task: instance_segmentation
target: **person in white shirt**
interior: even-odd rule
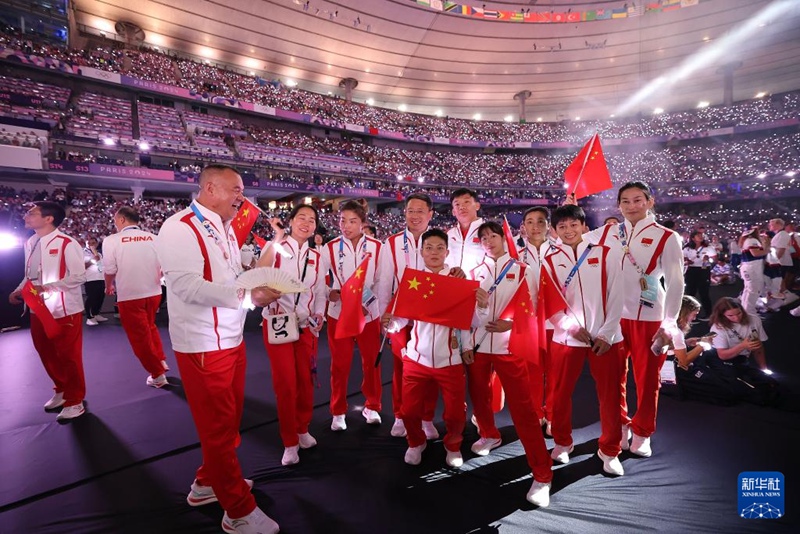
[[[170,336],[187,399],[197,430],[203,454],[203,463],[198,470],[187,499],[190,505],[197,506],[219,501],[225,511],[222,530],[244,534],[278,533],[278,525],[261,510],[250,492],[253,483],[243,478],[236,452],[240,440],[239,429],[243,409],[246,361],[243,328],[247,310],[253,305],[264,306],[280,298],[280,293],[264,286],[248,290],[236,287],[235,281],[242,269],[239,247],[231,223],[244,201],[244,185],[238,171],[226,165],[208,165],[199,176],[199,194],[189,207],[169,217],[162,226],[156,240],[156,251],[167,283]]]
[[[768,269],[769,287],[772,298],[781,299],[786,299],[785,293],[786,289],[784,280],[793,263],[791,255],[791,237],[789,233],[785,231],[785,223],[783,219],[775,218],[769,221],[769,230],[775,233],[770,242],[770,249],[766,259]]]
[[[484,220],[478,216],[480,205],[476,192],[465,188],[454,190],[450,197],[453,215],[457,220],[456,226],[450,228],[447,232],[449,238],[447,264],[453,267],[459,267],[467,274],[482,261],[485,253],[481,245],[477,230]]]
[[[382,246],[380,241],[361,232],[366,219],[366,211],[360,203],[351,200],[341,204],[339,208],[339,225],[342,235],[329,241],[323,248],[322,257],[325,264],[325,272],[330,271],[332,284],[328,293],[328,343],[331,354],[331,397],[330,410],[332,417],[331,430],[336,431],[346,430],[347,396],[347,385],[356,343],[360,353],[362,373],[362,391],[366,399],[362,414],[368,424],[379,425],[381,421],[381,369],[375,366],[375,359],[380,348],[381,326],[380,322],[381,306],[374,290],[381,275],[378,264]],[[365,276],[362,307],[366,322],[363,331],[356,337],[337,338],[336,331],[342,309],[341,290],[365,259],[368,260]]]
[[[62,408],[56,420],[66,420],[81,416],[85,411],[83,400],[86,392],[82,354],[82,314],[84,307],[80,286],[85,282],[85,269],[82,248],[77,241],[57,229],[66,217],[64,208],[55,202],[37,201],[24,216],[25,227],[36,232],[25,244],[25,278],[9,296],[10,304],[20,304],[22,300],[22,291],[27,281],[31,282],[36,293],[44,297],[44,303],[60,327],[60,331],[53,339],[47,336],[41,319],[35,313],[31,314],[31,334],[34,346],[48,375],[54,383],[55,394],[44,406],[45,411]]]
[[[100,314],[104,300],[104,289],[103,260],[102,256],[98,250],[98,240],[94,237],[89,237],[86,241],[84,249],[84,263],[86,271],[86,281],[84,285],[86,296],[85,302],[86,324],[90,326],[96,326],[100,323],[108,320]]]
[[[764,273],[764,259],[768,252],[760,234],[759,228],[757,226],[742,234],[739,239],[742,255],[742,262],[739,269],[744,285],[741,297],[742,305],[748,314],[757,314],[757,302],[762,293],[766,294],[766,281]]]
[[[419,193],[412,193],[405,198],[404,214],[406,226],[403,230],[388,237],[382,246],[379,261],[379,269],[381,276],[376,283],[378,300],[384,313],[391,312],[387,307],[393,296],[404,273],[406,267],[421,270],[424,264],[421,254],[421,237],[427,229],[433,214],[433,202],[427,194]],[[395,437],[406,437],[406,432],[402,417],[402,394],[403,358],[402,351],[407,345],[410,338],[411,327],[407,326],[394,332],[388,332],[393,358],[392,407],[395,419],[390,434]],[[437,439],[439,435],[433,421],[438,393],[434,390],[430,393],[423,418],[423,428],[428,439]]]
[[[684,288],[683,262],[680,237],[674,232],[657,223],[652,212],[655,202],[651,189],[645,182],[634,181],[625,184],[618,191],[618,206],[625,220],[615,228],[609,226],[597,229],[583,237],[587,242],[607,244],[620,250],[622,287],[625,288],[621,325],[626,351],[630,355],[637,392],[637,410],[633,418],[629,418],[626,394],[627,368],[621,385],[622,393],[621,409],[623,421],[621,447],[643,457],[651,456],[650,436],[655,432],[660,381],[658,375],[667,355],[654,356],[651,350],[652,342],[663,333],[669,336],[677,329],[677,320]]]
[[[512,259],[505,249],[506,243],[503,229],[497,222],[484,222],[477,231],[485,254],[483,261],[471,271],[470,277],[480,282],[480,287],[489,294],[488,311],[480,327],[474,329],[464,340],[462,359],[467,365],[468,387],[479,429],[480,438],[470,447],[473,453],[484,456],[502,443],[501,437],[495,425],[491,407],[491,374],[494,369],[502,383],[506,394],[506,402],[532,472],[534,481],[527,495],[529,501],[540,506],[548,506],[552,475],[552,461],[548,453],[531,393],[525,354],[511,353],[508,347],[512,322],[501,318],[521,284],[526,284],[535,302],[538,289],[532,288],[532,275],[526,265]]]
[[[121,323],[134,353],[149,375],[146,381],[147,386],[159,388],[169,384],[165,374],[166,362],[160,335],[155,323],[155,317],[161,301],[161,269],[158,259],[155,244],[156,236],[142,230],[138,225],[140,217],[137,211],[129,206],[123,206],[116,213],[113,220],[117,233],[107,237],[103,240],[105,285],[107,295],[116,294]]]
[[[696,230],[691,232],[689,242],[683,249],[684,264],[686,268],[685,279],[685,294],[691,296],[697,295],[702,305],[705,316],[702,320],[706,320],[710,314],[712,306],[709,292],[711,268],[717,255],[716,249],[708,244],[702,232]]]
[[[256,267],[274,267],[290,275],[310,290],[303,293],[283,295],[263,310],[263,338],[272,369],[272,380],[277,402],[280,435],[285,448],[282,460],[282,465],[293,465],[299,463],[299,449],[308,449],[318,444],[308,429],[312,417],[313,399],[312,360],[316,358],[317,338],[324,321],[325,297],[325,275],[327,267],[320,251],[309,246],[310,238],[314,236],[319,215],[314,207],[298,203],[289,215],[290,234],[280,238],[280,242],[272,246],[259,260]],[[295,341],[279,343],[277,338],[270,340],[270,329],[275,330],[275,325],[284,321],[285,313],[294,315],[298,332]],[[276,225],[276,236],[281,234],[280,227]]]
[[[582,209],[571,204],[556,208],[552,216],[552,224],[563,244],[552,248],[544,255],[543,264],[564,294],[569,308],[555,314],[552,318],[554,326],[553,340],[550,346],[552,362],[551,371],[556,382],[553,409],[552,431],[555,445],[550,457],[561,463],[568,463],[573,450],[572,427],[572,394],[587,359],[595,382],[600,409],[601,435],[598,441],[598,456],[603,462],[604,472],[620,477],[625,472],[618,458],[621,448],[619,437],[620,419],[620,384],[623,377],[625,355],[621,329],[619,325],[622,312],[623,289],[620,284],[620,258],[617,250],[608,246],[594,246],[582,240],[582,228],[585,222],[585,215]]]
[[[252,235],[248,235],[247,239],[240,249],[240,253],[242,261],[243,268],[246,270],[253,268],[255,264],[256,260],[256,251]]]
[[[458,336],[468,334],[449,327],[421,321],[414,321],[409,343],[403,350],[404,369],[403,382],[403,415],[407,436],[408,448],[405,454],[405,462],[410,465],[418,465],[421,461],[421,456],[427,445],[422,423],[430,390],[441,389],[444,403],[444,418],[446,433],[443,442],[446,452],[446,462],[448,466],[457,468],[463,465],[463,458],[460,451],[466,419],[466,406],[464,401],[466,392],[466,377],[459,346]],[[442,230],[432,229],[422,234],[422,254],[424,265],[423,271],[445,275],[450,271],[444,261],[447,254],[447,236]],[[384,326],[393,332],[408,325],[408,319],[393,318],[388,311],[382,318]],[[476,312],[472,323],[478,325],[480,313],[484,313],[488,302],[488,296],[485,291],[479,289],[476,296],[477,300]]]

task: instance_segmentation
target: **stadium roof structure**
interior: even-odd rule
[[[796,0],[657,0],[622,1],[518,0],[494,1],[460,0],[466,4],[437,0],[143,0],[78,0],[75,4],[76,21],[89,32],[113,35],[116,22],[132,23],[144,30],[146,44],[182,51],[218,64],[227,63],[259,76],[297,82],[298,88],[344,96],[345,78],[357,80],[352,100],[413,112],[471,118],[479,113],[483,120],[519,120],[519,105],[514,96],[530,91],[526,106],[527,122],[618,117],[693,109],[702,101],[714,105],[725,103],[725,76],[732,77],[730,97],[736,102],[764,94],[800,89],[800,3]]]

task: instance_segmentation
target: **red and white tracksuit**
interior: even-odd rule
[[[491,386],[492,370],[499,376],[506,394],[506,402],[536,481],[547,482],[552,480],[552,461],[547,450],[531,392],[526,356],[519,354],[510,354],[508,348],[510,332],[486,333],[485,326],[488,322],[499,320],[521,283],[528,283],[534,302],[538,291],[532,287],[532,272],[522,263],[516,262],[507,253],[495,260],[486,255],[480,264],[471,271],[470,278],[479,281],[482,288],[488,291],[508,264],[512,265],[489,297],[488,313],[481,317],[481,325],[464,338],[464,350],[475,350],[474,362],[467,366],[470,396],[482,438],[500,439],[500,434],[495,425],[491,406],[492,396]]]
[[[341,312],[342,305],[341,300],[328,303],[328,341],[331,354],[331,399],[330,410],[332,415],[344,415],[347,411],[347,385],[356,343],[358,344],[362,365],[362,380],[361,389],[366,399],[365,408],[380,412],[381,408],[381,377],[380,368],[375,366],[375,359],[380,348],[381,327],[380,323],[381,307],[378,296],[374,293],[377,281],[380,277],[379,258],[383,244],[376,239],[363,234],[354,247],[351,242],[343,236],[329,241],[323,248],[322,255],[325,262],[325,273],[329,270],[332,274],[330,290],[340,290],[364,260],[368,258],[367,271],[365,277],[364,292],[371,291],[376,296],[367,306],[366,324],[362,333],[354,337],[335,339],[336,328]]]
[[[47,337],[40,319],[35,314],[31,314],[31,334],[34,346],[48,375],[53,382],[55,391],[64,395],[65,407],[80,404],[84,399],[86,391],[82,355],[82,314],[84,307],[80,287],[85,281],[85,268],[82,248],[75,240],[56,229],[43,237],[34,235],[26,241],[25,250],[26,273],[17,290],[21,290],[28,279],[35,285],[43,287],[45,304],[61,327],[59,335],[52,339]]]
[[[427,440],[422,427],[422,423],[431,393],[441,389],[444,403],[443,417],[447,431],[443,440],[445,448],[449,451],[459,451],[463,438],[463,432],[466,420],[466,378],[460,348],[468,333],[445,326],[415,320],[411,329],[410,339],[403,351],[403,409],[402,418],[406,428],[409,447],[422,446]],[[409,320],[397,318],[390,327],[393,330],[405,327]],[[473,319],[473,325],[478,325],[485,313],[476,309]],[[449,267],[445,267],[439,274],[449,272]],[[433,272],[424,267],[425,272]]]
[[[625,373],[621,383],[622,393],[621,411],[623,424],[629,424],[634,433],[647,438],[655,432],[660,379],[658,375],[667,355],[655,357],[650,349],[653,338],[661,327],[671,333],[677,329],[677,319],[684,290],[683,258],[681,240],[678,234],[656,223],[652,214],[634,225],[625,219],[624,224],[629,250],[639,268],[635,267],[624,250],[620,255],[621,273],[621,287],[625,289],[621,324],[625,350],[631,359],[637,391],[638,408],[633,418],[629,418],[626,394],[627,370],[627,359]],[[622,245],[619,239],[619,225],[608,225],[585,235],[585,240],[611,246],[619,249]],[[660,281],[656,284],[657,298],[651,307],[642,303],[639,290],[642,271]]]
[[[466,234],[462,232],[459,225],[454,226],[447,231],[448,239],[448,255],[445,261],[446,264],[455,267],[459,267],[469,276],[470,272],[481,263],[485,255],[478,233],[478,228],[485,222],[483,218],[478,218],[470,224]]]
[[[624,353],[621,329],[619,325],[622,309],[622,292],[618,251],[606,246],[592,246],[564,292],[570,312],[558,312],[552,318],[554,332],[551,346],[551,372],[555,383],[553,405],[552,434],[556,445],[572,446],[572,393],[587,359],[595,383],[600,407],[601,435],[598,448],[611,458],[620,454],[620,411],[621,393],[620,384],[624,374]],[[554,246],[544,255],[544,266],[563,290],[565,282],[589,244],[581,241],[576,250],[567,245]],[[593,353],[590,345],[577,340],[569,334],[569,329],[576,325],[584,327],[593,339],[602,338],[612,346],[608,351],[600,355]]]
[[[300,244],[289,235],[279,244],[288,256],[276,254],[273,266],[301,281],[310,290],[303,293],[282,295],[277,301],[264,308],[262,314],[264,318],[277,313],[296,313],[298,326],[301,330],[300,337],[296,342],[271,345],[268,341],[266,320],[263,326],[263,337],[272,368],[272,379],[277,403],[280,436],[285,447],[298,446],[298,435],[307,433],[313,410],[313,390],[312,363],[316,355],[316,337],[309,327],[309,317],[317,315],[321,318],[324,314],[325,304],[325,280],[326,266],[320,251],[310,248],[307,242]]]
[[[231,224],[224,225],[218,215],[195,201],[194,205],[208,222],[210,232],[189,207],[165,220],[155,241],[157,255],[167,283],[170,338],[174,349],[187,399],[200,439],[204,462],[196,472],[197,483],[204,486],[212,486],[221,505],[230,517],[243,517],[255,509],[256,503],[243,477],[235,449],[240,442],[239,429],[243,407],[246,363],[246,353],[242,335],[246,312],[234,281],[242,269],[238,245]]]
[[[424,263],[420,255],[421,247],[421,237],[416,241],[408,228],[402,231],[392,235],[384,242],[379,255],[378,270],[381,275],[375,283],[379,304],[383,313],[391,313],[392,310],[387,307],[402,278],[406,267],[419,270],[424,269]],[[395,418],[402,419],[403,393],[403,351],[410,340],[411,326],[405,326],[397,331],[388,333],[393,357],[392,406]],[[438,393],[434,387],[432,392],[428,395],[423,417],[425,421],[433,421]]]
[[[550,421],[552,420],[552,407],[554,396],[555,380],[547,380],[550,370],[549,345],[553,335],[553,325],[548,319],[546,323],[546,332],[547,346],[541,348],[540,352],[527,359],[530,384],[538,419],[543,417]],[[520,260],[530,268],[532,275],[532,287],[538,289],[540,283],[541,259],[549,250],[552,245],[547,239],[538,250],[527,240],[524,247],[519,248],[518,252]]]
[[[154,379],[164,373],[162,362],[165,358],[161,338],[155,323],[155,316],[161,300],[161,270],[155,246],[155,235],[141,230],[138,226],[132,225],[124,228],[116,234],[107,237],[103,240],[104,270],[107,288],[113,283],[116,287],[117,303],[122,324],[134,353],[144,367]]]

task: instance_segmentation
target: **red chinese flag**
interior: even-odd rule
[[[603,153],[598,134],[595,134],[584,146],[573,161],[564,172],[565,182],[565,188],[569,194],[574,193],[578,199],[612,188],[613,186]]]
[[[476,305],[476,292],[480,282],[406,268],[395,297],[395,302],[389,306],[394,306],[394,316],[427,322],[458,329],[466,330],[470,329]]]
[[[512,258],[518,261],[519,259],[519,253],[513,239],[513,236],[508,222],[506,217],[504,215],[503,222],[503,229],[505,236],[507,251]]]
[[[260,213],[260,209],[247,199],[245,199],[232,223],[239,247],[243,246],[247,236],[251,231]]]
[[[60,334],[61,328],[52,314],[45,304],[42,296],[34,287],[29,279],[22,288],[22,299],[29,308],[38,318],[42,323],[46,334],[48,338],[53,339]]]
[[[353,274],[345,283],[341,290],[341,310],[339,319],[336,325],[335,339],[340,339],[357,336],[363,331],[366,323],[366,319],[362,309],[362,297],[365,280],[368,267],[369,257],[367,257],[361,263]]]
[[[535,311],[528,284],[523,277],[512,299],[501,314],[500,319],[511,319],[513,323],[508,344],[509,353],[522,356],[533,361],[538,361],[539,339],[537,316]]]
[[[256,244],[261,250],[265,249],[267,245],[267,241],[259,236],[257,234],[253,233],[253,238]]]
[[[562,293],[546,268],[542,267],[540,271],[540,283],[537,304],[537,313],[542,316],[543,320],[547,320],[560,311],[564,311],[568,308],[568,304]]]

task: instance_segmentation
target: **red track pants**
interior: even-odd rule
[[[338,320],[328,316],[328,341],[331,354],[331,397],[330,410],[332,415],[341,415],[346,414],[348,408],[347,399],[347,386],[356,342],[358,346],[362,365],[362,380],[361,389],[366,399],[365,407],[380,413],[381,407],[381,367],[375,367],[375,359],[380,347],[381,326],[378,319],[367,323],[362,333],[355,337],[335,339],[335,333]]]
[[[648,437],[656,431],[656,423],[658,400],[660,385],[660,370],[666,359],[666,353],[659,356],[654,355],[651,349],[653,337],[660,327],[660,321],[638,321],[627,319],[621,319],[621,325],[625,347],[630,357],[632,365],[637,394],[638,407],[633,418],[629,418],[626,394],[627,372],[627,358],[621,382],[621,424],[629,424],[634,433],[643,437]]]
[[[33,344],[39,355],[46,372],[53,382],[57,393],[63,393],[65,401],[64,407],[76,405],[83,401],[86,391],[82,355],[82,313],[79,313],[56,319],[61,328],[60,334],[54,339],[48,338],[40,320],[35,314],[31,314],[31,333]]]
[[[394,416],[398,419],[403,419],[403,375],[404,363],[403,356],[401,351],[406,347],[410,339],[411,326],[407,326],[399,331],[388,335],[391,345],[393,361],[392,399]],[[438,385],[432,384],[429,391],[426,395],[426,399],[424,411],[422,418],[426,421],[432,421],[434,417],[438,394]]]
[[[256,502],[243,478],[236,450],[240,442],[239,428],[243,409],[246,362],[245,343],[234,348],[202,353],[175,353],[186,396],[199,437],[203,456],[203,464],[197,469],[196,478],[200,485],[212,487],[222,507],[230,517],[242,517],[252,512],[256,506]]]
[[[161,300],[161,295],[157,295],[140,299],[124,301],[117,303],[122,324],[134,353],[144,367],[154,379],[164,373],[162,362],[165,358],[159,332],[155,324],[155,316]]]

